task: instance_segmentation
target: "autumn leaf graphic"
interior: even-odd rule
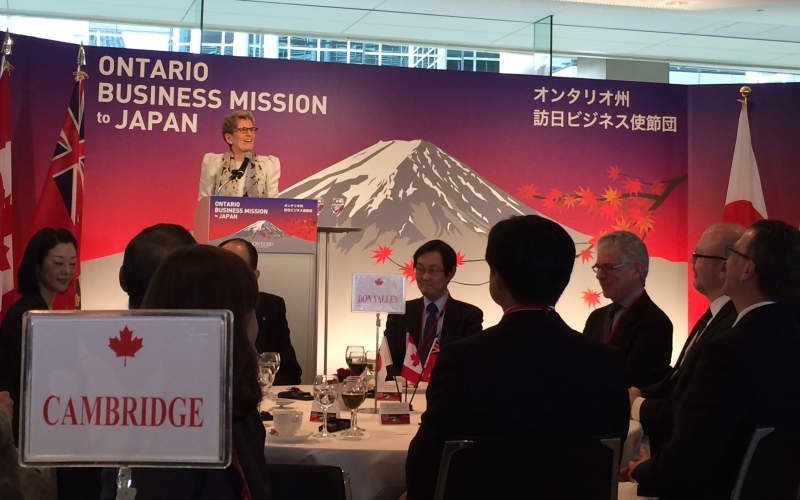
[[[119,332],[119,337],[109,338],[109,347],[116,353],[116,357],[124,357],[124,365],[126,367],[127,357],[135,357],[135,353],[141,349],[143,345],[143,338],[133,337],[133,333],[126,325],[123,330]]]
[[[620,168],[617,166],[610,166],[608,172],[609,178],[614,179],[618,179],[618,178],[620,174]]]
[[[660,181],[656,180],[651,183],[651,190],[652,194],[657,195],[661,195],[666,187],[665,184]]]
[[[532,184],[527,184],[517,188],[517,197],[521,200],[526,200],[531,199],[538,194],[538,189]]]
[[[371,251],[373,252],[372,258],[376,260],[376,265],[380,263],[382,264],[385,263],[386,259],[392,255],[392,249],[388,246],[383,245],[379,245],[377,249]]]
[[[579,252],[579,256],[581,259],[582,263],[585,263],[589,261],[593,258],[593,255],[592,248],[590,247]]]
[[[456,266],[459,267],[463,265],[464,263],[464,259],[466,255],[461,252],[461,250],[460,249],[457,253],[456,258]]]
[[[624,189],[629,192],[633,195],[642,191],[642,182],[638,179],[627,179],[623,181]]]
[[[582,292],[582,300],[586,303],[588,307],[597,307],[600,303],[599,293],[588,288]]]
[[[410,282],[412,283],[416,280],[415,275],[414,264],[413,259],[408,262],[404,263],[403,266],[398,269],[403,273],[406,278],[410,278]]]

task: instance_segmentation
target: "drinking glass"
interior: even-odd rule
[[[367,366],[365,351],[364,346],[348,346],[346,350],[346,362],[350,371],[359,376],[363,373]]]
[[[317,207],[318,217],[322,211],[324,207],[324,198],[320,197],[316,199],[317,203]]]
[[[314,380],[313,387],[313,393],[315,400],[323,409],[323,430],[312,437],[321,438],[336,438],[334,434],[328,432],[327,427],[327,415],[328,409],[336,403],[339,386],[337,375],[317,375]]]
[[[262,370],[259,365],[259,370],[258,379],[262,397],[261,401],[268,400],[271,396],[270,392],[274,379],[274,374],[267,370]]]
[[[350,410],[351,418],[351,428],[347,431],[343,432],[342,435],[350,437],[366,435],[364,429],[357,427],[357,410],[361,404],[365,401],[366,395],[366,382],[359,377],[348,377],[343,383],[341,395],[342,399],[346,407]]]
[[[258,362],[259,374],[266,373],[270,374],[269,388],[267,388],[267,393],[263,394],[263,386],[262,389],[262,393],[265,398],[271,397],[269,390],[271,387],[277,373],[280,367],[280,354],[276,352],[265,352],[258,355]]]
[[[336,215],[336,226],[339,227],[339,216],[343,211],[345,204],[345,199],[340,197],[332,198],[331,208],[332,212]]]

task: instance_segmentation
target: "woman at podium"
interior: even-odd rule
[[[280,164],[277,157],[269,155],[259,156],[252,153],[257,129],[254,124],[254,115],[248,111],[234,111],[225,118],[222,124],[222,135],[230,150],[222,154],[208,153],[203,157],[199,186],[198,200],[206,196],[215,195],[261,197],[276,197],[278,193],[278,183],[280,175]]]

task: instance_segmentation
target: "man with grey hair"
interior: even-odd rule
[[[611,300],[612,304],[593,311],[588,318],[583,333],[619,349],[625,360],[627,382],[629,386],[642,387],[658,382],[669,372],[672,349],[672,324],[668,317],[650,298],[644,289],[649,267],[649,258],[644,242],[630,231],[616,231],[598,238],[596,263],[592,266],[605,297]]]

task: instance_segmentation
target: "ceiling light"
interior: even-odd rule
[[[668,7],[683,7],[688,5],[688,1],[671,1],[666,3],[667,8]]]

